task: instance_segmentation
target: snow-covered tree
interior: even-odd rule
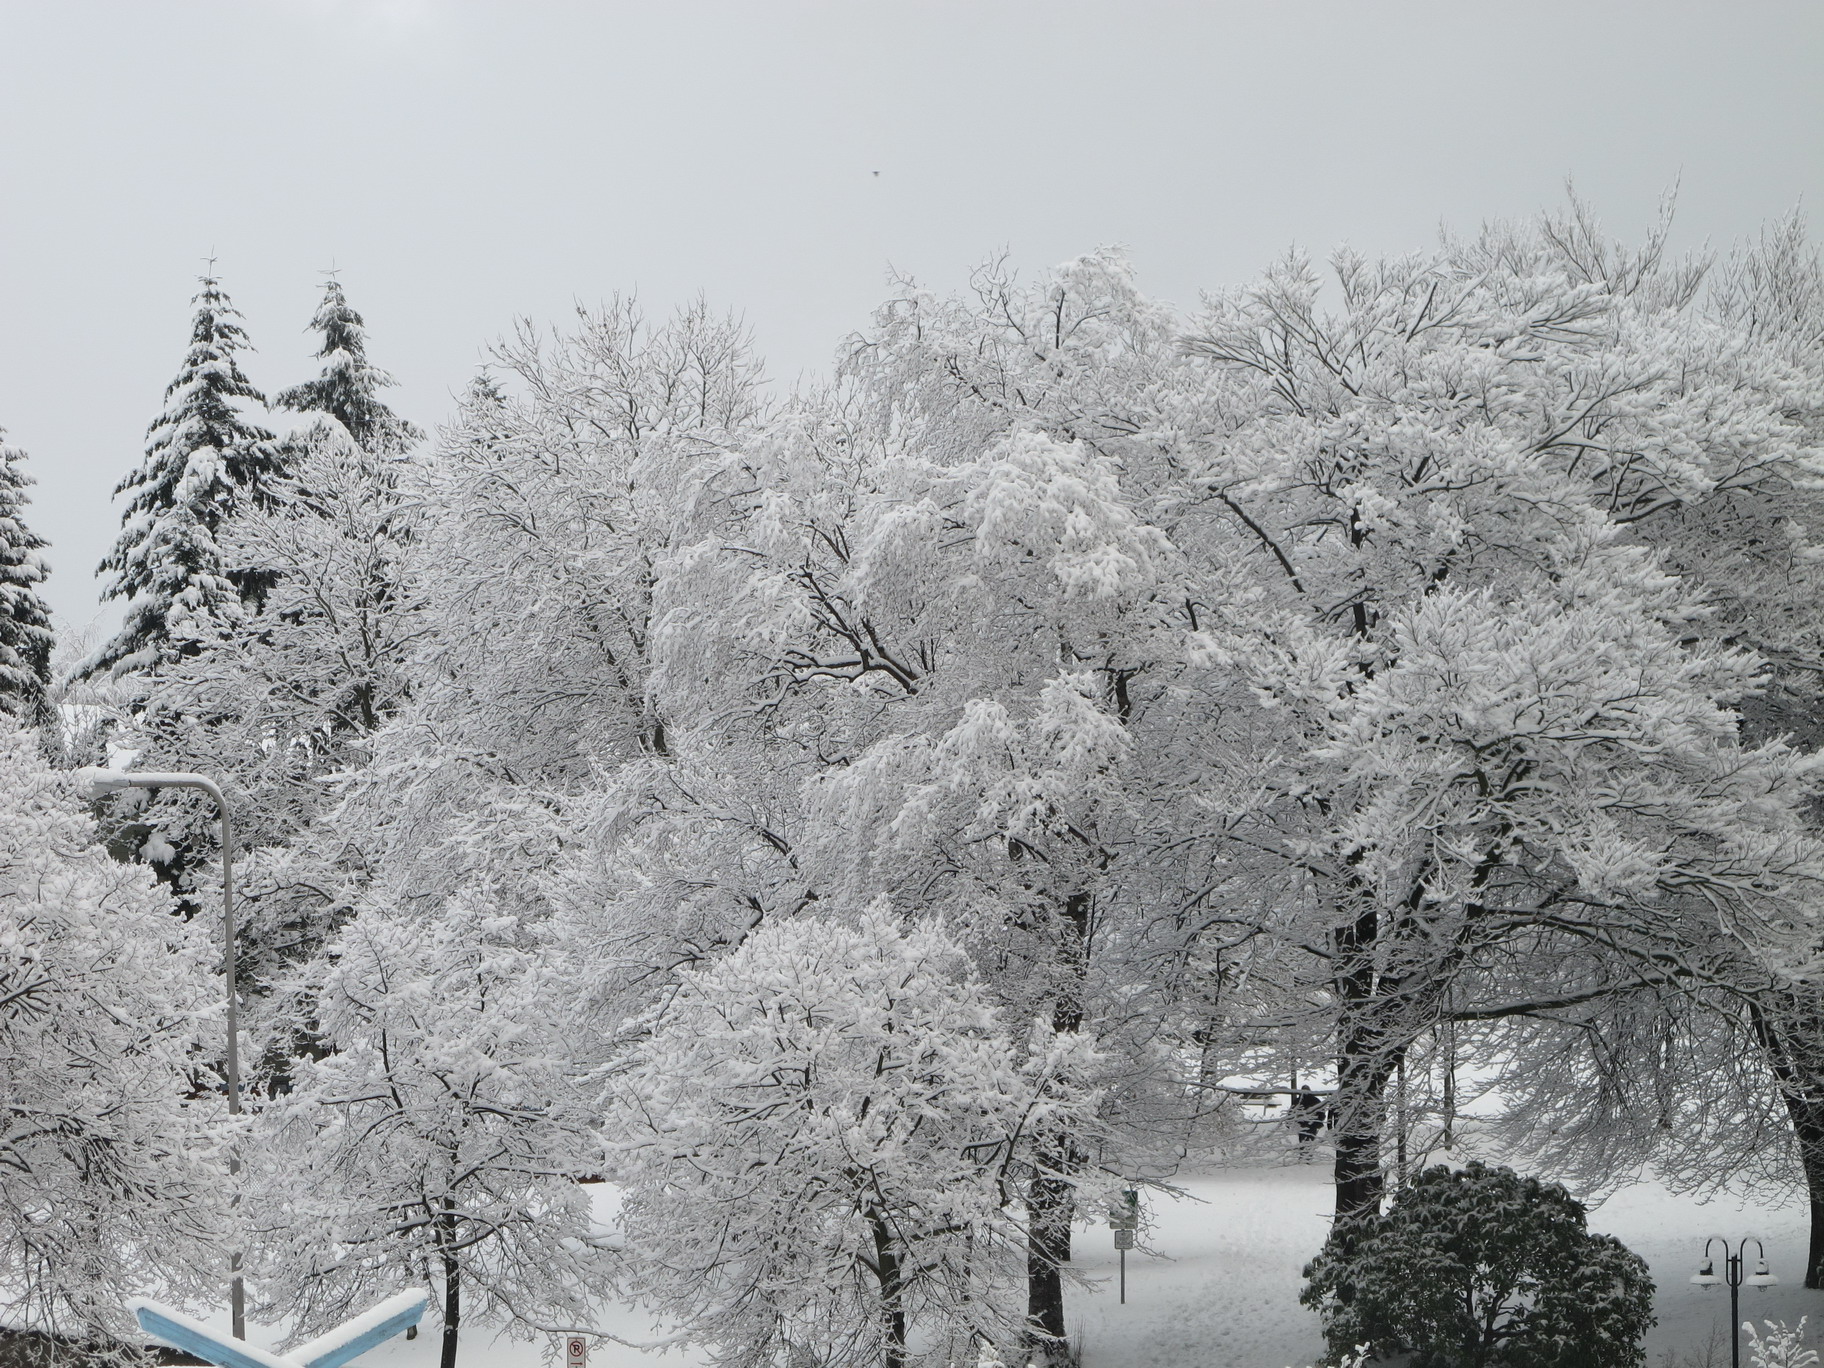
[[[656,687],[670,715],[727,717],[770,738],[769,776],[795,776],[796,797],[771,789],[778,836],[806,893],[864,901],[884,889],[914,905],[950,911],[995,999],[1017,1015],[1043,1010],[1059,1029],[1122,1039],[1123,1096],[1113,1102],[1132,1120],[1163,1098],[1189,1116],[1199,1110],[1161,1082],[1150,1051],[1177,975],[1160,946],[1186,939],[1162,908],[1183,904],[1182,871],[1132,858],[1148,846],[1171,848],[1198,784],[1185,777],[1220,748],[1185,741],[1191,694],[1183,642],[1200,600],[1166,511],[1194,506],[1202,492],[1183,486],[1147,432],[1154,395],[1187,369],[1174,347],[1171,315],[1140,297],[1118,256],[1100,252],[1023,286],[991,267],[971,299],[943,302],[908,284],[852,347],[839,386],[806,397],[743,457],[746,521],[682,550],[660,579]],[[1065,1330],[1058,1267],[1069,1254],[1069,1186],[1028,1194],[1037,1239],[1028,1306],[1037,1340],[1055,1346]],[[1094,781],[1054,807],[1066,770]],[[1166,822],[1173,836],[1138,827]]]
[[[202,652],[168,662],[151,675],[136,732],[142,767],[206,771],[218,779],[234,808],[239,843],[248,856],[240,879],[249,914],[243,921],[245,968],[256,981],[317,949],[349,902],[358,873],[342,859],[334,833],[317,830],[317,819],[334,803],[334,777],[366,762],[368,740],[406,699],[418,618],[409,567],[412,512],[400,494],[401,461],[365,452],[334,419],[322,415],[287,441],[290,470],[267,483],[268,505],[241,509],[223,524],[219,541],[228,566],[258,568],[270,577],[267,592]],[[214,857],[214,810],[174,794],[160,798],[145,818],[188,868]]]
[[[1087,1041],[1110,1031],[1111,1020],[1102,1002],[1113,986],[1090,960],[1098,916],[1114,938],[1122,936],[1119,884],[1106,873],[1122,852],[1132,824],[1123,800],[1131,737],[1101,699],[1096,676],[1077,671],[1046,680],[1036,699],[988,696],[970,699],[952,728],[933,740],[914,735],[879,744],[818,786],[809,827],[827,887],[853,894],[868,887],[892,889],[907,901],[953,917],[998,1002],[1017,1020],[1040,1015],[1055,1032]],[[1031,1175],[1024,1203],[1030,1222],[1029,1314],[1033,1335],[1043,1342],[1063,1339],[1062,1270],[1068,1261],[1076,1195],[1071,1175],[1087,1165],[1095,1151],[1089,1135],[1072,1133],[1068,1115],[1033,1131],[1032,1143],[1046,1158]],[[1128,1055],[1110,1073],[1145,1067],[1144,1056]]]
[[[1749,1336],[1751,1368],[1815,1368],[1819,1361],[1818,1352],[1804,1347],[1804,1329],[1806,1318],[1802,1317],[1796,1326],[1789,1326],[1783,1322],[1764,1322],[1764,1332],[1746,1321],[1743,1327]]]
[[[477,1315],[521,1332],[578,1327],[587,1321],[584,1293],[596,1283],[600,1256],[590,1243],[588,1192],[576,1180],[593,1170],[595,1158],[549,1009],[558,989],[516,921],[482,903],[456,901],[434,919],[413,918],[388,907],[367,906],[317,958],[299,1002],[324,1053],[297,1064],[289,1091],[267,1102],[259,1117],[261,1181],[272,1220],[263,1237],[272,1286],[305,1335],[323,1330],[403,1283],[424,1285],[442,1310],[442,1368],[455,1368],[463,1319]]]
[[[683,974],[675,996],[650,1014],[611,1072],[605,1119],[610,1176],[623,1185],[624,1286],[730,1368],[761,1368],[796,1352],[816,1359],[899,1368],[917,1358],[950,1363],[984,1343],[1011,1351],[1024,1337],[1027,1241],[1018,1209],[1032,1169],[1049,1163],[1042,1136],[1060,1126],[1080,1132],[1092,1121],[1095,1099],[1070,1080],[1085,1073],[1084,1040],[1040,1021],[1024,1032],[995,1012],[957,944],[937,925],[902,926],[883,899],[850,920],[822,914],[762,926],[730,955]]]
[[[161,1283],[185,1294],[203,1277],[223,1277],[222,1174],[208,1126],[222,1111],[197,1062],[219,1046],[219,1001],[208,970],[217,950],[206,943],[203,923],[182,921],[144,869],[110,859],[67,773],[48,769],[30,733],[10,727],[0,733],[0,1308],[9,1323],[82,1336],[125,1329],[121,1302],[127,1291]]]
[[[1751,339],[1768,365],[1782,368],[1784,413],[1799,424],[1807,439],[1798,453],[1783,450],[1757,487],[1735,495],[1720,507],[1699,505],[1675,521],[1663,538],[1701,575],[1721,602],[1719,630],[1745,640],[1770,661],[1764,689],[1744,709],[1744,727],[1752,735],[1789,735],[1806,746],[1824,743],[1824,583],[1824,362],[1824,267],[1796,212],[1722,263],[1714,306],[1724,323]],[[1811,1229],[1804,1281],[1808,1288],[1824,1287],[1824,996],[1814,984],[1778,983],[1761,993],[1745,1010],[1753,1039],[1775,1083],[1809,1192]],[[1787,1148],[1754,1144],[1752,1133],[1730,1148],[1750,1159]],[[1725,1016],[1740,1021],[1740,1004],[1724,1004]]]
[[[213,276],[204,276],[197,297],[191,344],[179,373],[165,391],[166,410],[151,426],[142,465],[123,479],[114,493],[128,496],[123,533],[99,569],[112,575],[103,596],[129,600],[124,625],[82,666],[82,673],[144,671],[177,656],[197,653],[258,589],[263,577],[257,572],[227,568],[215,536],[224,518],[259,491],[260,483],[279,468],[271,433],[245,419],[237,400],[265,401],[241,370],[237,353],[249,345],[237,313]]]
[[[272,874],[311,883],[310,861],[328,861],[344,929],[289,984],[297,1023],[324,1058],[301,1068],[274,1113],[298,1136],[312,1135],[326,1105],[350,1112],[349,1125],[325,1132],[315,1150],[345,1156],[316,1216],[340,1229],[348,1257],[318,1282],[335,1308],[358,1296],[371,1267],[424,1266],[440,1294],[464,1287],[445,1322],[452,1353],[460,1303],[512,1303],[524,1317],[558,1316],[588,1267],[584,1254],[535,1244],[583,1232],[578,1167],[563,1157],[577,1133],[549,1111],[558,1057],[590,1059],[587,1033],[537,1037],[538,946],[547,909],[541,880],[566,832],[560,803],[614,766],[664,747],[643,700],[650,560],[665,545],[694,465],[719,452],[719,435],[749,420],[754,373],[738,331],[698,310],[649,335],[629,307],[586,319],[581,337],[548,344],[527,332],[500,352],[513,395],[485,380],[474,387],[435,460],[397,468],[410,531],[397,542],[410,597],[411,655],[403,691],[378,700],[371,749],[350,755],[343,798]],[[471,1114],[451,1099],[414,1043],[444,1023],[477,1055],[492,1049],[481,1033],[499,1031],[502,1052],[544,1050],[536,1059],[497,1059]],[[398,1111],[370,1118],[362,1089],[381,1039],[401,1073]],[[355,683],[379,677],[330,653],[302,662],[306,679]],[[408,967],[415,954],[442,989],[474,988],[462,1013],[428,996]],[[490,1118],[506,1129],[497,1168],[463,1169],[486,1140]],[[321,638],[320,601],[304,608],[298,623]],[[525,1090],[512,1104],[485,1099],[523,1078]],[[357,1154],[367,1121],[379,1120],[374,1150]],[[423,1225],[400,1213],[414,1202],[428,1215]]]
[[[507,907],[543,908],[540,877],[550,869],[561,837],[574,828],[561,808],[628,764],[664,763],[671,745],[650,686],[655,568],[705,513],[701,483],[757,425],[759,374],[744,329],[698,305],[655,328],[628,302],[619,303],[581,318],[576,336],[546,339],[528,327],[497,351],[499,377],[473,386],[438,452],[414,477],[408,493],[421,512],[413,537],[413,561],[423,593],[410,705],[374,741],[373,760],[350,792],[344,824],[400,898],[434,901],[470,877],[486,878]]]
[[[1465,1169],[1429,1168],[1402,1189],[1388,1212],[1334,1231],[1322,1254],[1308,1266],[1301,1300],[1321,1313],[1332,1354],[1341,1362],[1365,1342],[1383,1356],[1412,1348],[1429,1368],[1644,1368],[1643,1337],[1652,1323],[1653,1283],[1644,1261],[1611,1236],[1586,1233],[1586,1209],[1560,1186],[1473,1161]]]
[[[134,742],[142,766],[207,772],[219,778],[234,808],[243,843],[254,851],[244,886],[252,914],[244,923],[249,969],[257,982],[279,961],[310,954],[342,907],[348,872],[331,839],[319,839],[313,820],[330,803],[330,778],[364,758],[364,741],[403,702],[414,612],[406,560],[410,519],[399,489],[410,448],[423,434],[388,410],[376,392],[394,382],[366,360],[363,326],[332,278],[312,326],[322,334],[320,378],[280,393],[275,403],[306,414],[299,428],[271,445],[276,467],[265,474],[257,499],[242,500],[225,514],[214,531],[217,553],[229,579],[242,587],[242,602],[191,649],[164,661],[147,681]],[[187,892],[214,852],[213,812],[187,795],[174,793],[158,799],[144,818],[167,876]]]
[[[1206,479],[1258,553],[1260,595],[1208,630],[1212,664],[1241,670],[1261,692],[1260,739],[1282,756],[1235,835],[1285,854],[1281,920],[1322,953],[1302,991],[1321,991],[1332,1017],[1339,1098],[1337,1209],[1346,1216],[1378,1207],[1386,1092],[1407,1049],[1449,1021],[1521,1016],[1693,971],[1715,929],[1759,949],[1761,970],[1792,970],[1806,958],[1811,891],[1824,867],[1798,816],[1815,787],[1815,763],[1777,742],[1743,743],[1732,708],[1755,684],[1757,661],[1695,630],[1707,607],[1693,584],[1665,575],[1653,550],[1626,544],[1632,525],[1678,494],[1748,468],[1797,435],[1774,392],[1743,385],[1731,350],[1678,310],[1679,289],[1627,297],[1567,270],[1511,273],[1422,257],[1375,264],[1340,256],[1341,311],[1320,310],[1316,275],[1294,261],[1251,289],[1215,298],[1190,345],[1224,373],[1225,413],[1199,453]]]
[[[1625,249],[1606,237],[1584,209],[1574,207],[1535,224],[1498,226],[1450,249],[1457,269],[1510,291],[1541,280],[1570,279],[1601,292],[1577,351],[1606,358],[1606,384],[1654,387],[1650,421],[1625,416],[1582,430],[1582,469],[1629,538],[1649,547],[1706,605],[1685,630],[1697,641],[1754,651],[1764,664],[1754,686],[1737,702],[1742,740],[1815,746],[1824,735],[1818,683],[1824,652],[1819,472],[1824,443],[1824,276],[1799,218],[1788,218],[1710,269],[1707,296],[1696,289],[1702,265],[1665,259],[1663,223],[1642,248]],[[1516,1104],[1507,1123],[1512,1144],[1530,1148],[1588,1184],[1616,1181],[1650,1158],[1669,1182],[1700,1187],[1751,1173],[1759,1182],[1789,1183],[1795,1149],[1812,1195],[1814,1218],[1808,1283],[1824,1274],[1824,1095],[1815,992],[1785,976],[1767,976],[1731,935],[1686,924],[1681,983],[1619,990],[1503,1031],[1492,1057],[1510,1066],[1500,1090]],[[1603,378],[1586,359],[1583,386]]]
[[[1075,1182],[1102,1161],[1132,1173],[1176,1156],[1233,1072],[1281,1076],[1326,1057],[1339,1087],[1338,1210],[1378,1208],[1387,1140],[1436,1073],[1446,1109],[1458,1051],[1492,1067],[1522,1048],[1550,1061],[1553,1088],[1592,1076],[1548,1031],[1608,1020],[1646,1040],[1675,1020],[1695,1061],[1718,1057],[1704,1013],[1751,990],[1796,992],[1824,861],[1803,817],[1819,768],[1781,735],[1804,709],[1818,640],[1810,536],[1777,510],[1808,510],[1818,444],[1805,352],[1759,319],[1797,317],[1798,285],[1740,287],[1779,303],[1700,309],[1696,268],[1609,244],[1573,215],[1384,263],[1339,256],[1337,309],[1302,261],[1213,299],[1190,337],[1104,252],[1022,285],[996,264],[958,301],[905,287],[847,352],[839,382],[767,413],[741,331],[696,308],[653,330],[619,304],[554,340],[524,329],[465,398],[434,459],[398,464],[405,586],[380,614],[312,601],[245,616],[275,664],[180,662],[200,715],[234,713],[237,688],[258,693],[241,744],[280,796],[344,776],[287,874],[342,918],[421,927],[486,910],[578,981],[565,1050],[592,1066],[624,1046],[630,1016],[660,1034],[698,980],[754,944],[885,896],[904,914],[955,928],[980,997],[1011,1023],[1041,1018],[1085,1070],[1061,1081],[1102,1101],[1098,1119],[1027,1132],[1036,1162],[1018,1173],[1032,1351],[1058,1347]],[[376,730],[340,729],[341,686],[395,680]],[[324,382],[364,374],[358,336],[333,348]],[[301,993],[331,982],[337,950],[302,977]],[[344,557],[312,543],[294,561]],[[1536,1119],[1561,1100],[1523,1097]],[[351,521],[351,549],[379,525]]]
[[[317,356],[324,364],[319,378],[283,390],[273,398],[275,407],[330,416],[341,426],[362,450],[374,456],[397,456],[424,438],[421,430],[396,415],[378,396],[378,390],[396,384],[390,375],[367,361],[365,329],[361,316],[348,304],[339,281],[332,275],[325,283],[323,299],[309,326],[322,337]]]
[[[25,452],[0,440],[0,711],[30,726],[41,727],[54,719],[48,696],[53,638],[49,615],[38,588],[48,572],[41,553],[46,543],[23,522],[23,506],[29,501],[23,490],[33,481],[23,468]]]

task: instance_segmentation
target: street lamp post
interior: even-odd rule
[[[1725,1282],[1730,1289],[1732,1368],[1740,1368],[1740,1341],[1739,1288],[1745,1284],[1763,1289],[1776,1285],[1779,1279],[1769,1271],[1762,1243],[1756,1237],[1745,1237],[1738,1241],[1732,1252],[1727,1238],[1714,1236],[1707,1240],[1699,1272],[1689,1279],[1692,1284],[1704,1289]],[[1754,1274],[1744,1277],[1745,1247],[1749,1242],[1757,1246],[1757,1264]],[[1720,1280],[1715,1271],[1715,1261],[1711,1253],[1712,1246],[1720,1243],[1723,1247],[1724,1272]]]
[[[238,1049],[238,1019],[232,865],[232,835],[229,808],[218,785],[209,777],[194,773],[129,773],[89,766],[75,772],[91,796],[128,789],[191,788],[207,793],[215,802],[219,815],[222,868],[224,967],[226,987],[226,1073],[228,1109],[231,1116],[241,1115]],[[238,1339],[245,1339],[245,1297],[239,1250],[231,1254],[231,1308],[233,1336]],[[238,1176],[241,1165],[237,1155],[230,1151],[229,1174]]]

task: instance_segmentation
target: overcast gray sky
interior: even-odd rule
[[[35,527],[52,542],[52,607],[78,625],[97,614],[93,568],[119,530],[110,489],[135,462],[186,344],[195,278],[210,251],[259,348],[247,369],[268,393],[314,372],[304,327],[331,262],[369,325],[372,356],[400,378],[396,407],[426,427],[441,421],[488,341],[519,315],[559,320],[573,304],[636,289],[652,313],[698,293],[745,313],[777,378],[820,367],[884,294],[889,264],[947,289],[998,247],[1035,269],[1110,243],[1127,246],[1148,292],[1188,307],[1199,289],[1243,281],[1294,242],[1321,254],[1343,241],[1370,253],[1425,247],[1441,221],[1461,228],[1558,204],[1568,175],[1610,226],[1635,236],[1679,178],[1678,244],[1728,243],[1801,202],[1824,213],[1824,4],[1800,3],[1462,3],[1064,3],[556,2],[509,0],[0,0],[0,426],[33,457]]]

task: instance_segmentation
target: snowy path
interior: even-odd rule
[[[1177,1184],[1202,1201],[1145,1199],[1152,1224],[1142,1241],[1161,1258],[1137,1251],[1128,1257],[1128,1305],[1117,1303],[1112,1235],[1105,1227],[1078,1233],[1076,1266],[1103,1282],[1093,1294],[1075,1296],[1070,1306],[1072,1330],[1081,1327],[1085,1368],[1277,1368],[1312,1363],[1324,1347],[1316,1316],[1297,1305],[1301,1269],[1323,1243],[1329,1222],[1330,1194],[1323,1164],[1305,1166],[1229,1171],[1216,1176],[1180,1178]]]
[[[1143,1236],[1152,1251],[1129,1255],[1128,1305],[1117,1305],[1113,1238],[1104,1226],[1078,1232],[1076,1265],[1099,1282],[1070,1300],[1070,1323],[1085,1345],[1084,1368],[1285,1368],[1313,1363],[1323,1348],[1316,1318],[1297,1304],[1301,1268],[1324,1241],[1329,1209],[1328,1165],[1322,1160],[1307,1166],[1243,1169],[1178,1179],[1191,1199],[1147,1199],[1152,1226]],[[1660,1322],[1648,1339],[1650,1368],[1661,1368],[1668,1350],[1703,1361],[1706,1341],[1727,1331],[1727,1291],[1700,1291],[1687,1284],[1707,1234],[1759,1234],[1784,1285],[1769,1292],[1742,1291],[1743,1318],[1796,1320],[1809,1315],[1809,1343],[1824,1344],[1824,1294],[1799,1287],[1807,1225],[1802,1205],[1771,1209],[1725,1199],[1702,1205],[1649,1184],[1619,1192],[1591,1214],[1591,1230],[1614,1234],[1649,1262],[1659,1290],[1656,1304]],[[469,1368],[532,1368],[553,1362],[546,1345],[492,1339],[484,1328],[466,1331],[461,1362]],[[360,1358],[370,1368],[433,1368],[439,1343],[433,1326],[412,1343],[397,1339]],[[702,1364],[702,1355],[673,1351],[661,1355],[603,1342],[590,1351],[591,1368]],[[598,1326],[632,1340],[657,1337],[644,1317],[620,1305],[603,1308]],[[1719,1364],[1727,1362],[1726,1340],[1720,1339]],[[256,1327],[254,1341],[271,1345]]]

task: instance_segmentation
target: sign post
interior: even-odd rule
[[[1136,1235],[1140,1222],[1139,1194],[1136,1188],[1128,1187],[1123,1189],[1116,1200],[1110,1204],[1109,1223],[1114,1233],[1114,1241],[1119,1261],[1119,1304],[1125,1305],[1126,1269],[1126,1252],[1136,1246]]]

